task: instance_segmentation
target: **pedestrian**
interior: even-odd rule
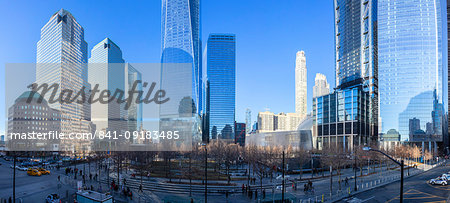
[[[58,174],[58,182],[60,182],[60,176]]]
[[[345,180],[345,184],[347,187],[349,183],[348,182],[348,177],[346,177]]]
[[[92,179],[92,174],[90,172],[89,177],[91,181]]]
[[[309,188],[312,188],[313,184],[311,180],[308,180],[308,184]]]
[[[122,186],[122,190],[121,188],[123,194],[125,197],[128,196],[127,192]]]
[[[133,194],[132,196],[132,190],[131,192],[130,188],[128,188],[128,192],[130,199],[131,201],[132,199]]]
[[[142,184],[140,184],[139,189],[140,192],[143,192],[143,189]]]

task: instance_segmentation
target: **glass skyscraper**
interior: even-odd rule
[[[441,140],[443,130],[445,110],[442,102],[447,101],[445,85],[441,82],[447,82],[447,78],[443,78],[444,74],[442,59],[442,31],[441,8],[440,0],[379,0],[378,7],[379,17],[378,36],[380,107],[380,133],[386,133],[390,130],[396,130],[401,136],[402,141],[407,140],[412,141],[426,137]]]
[[[205,55],[206,57],[207,77],[209,81],[209,102],[210,116],[209,114],[210,122],[209,120],[210,131],[216,130],[216,132],[211,132],[210,135],[217,133],[219,139],[234,139],[235,107],[235,90],[236,82],[235,78],[236,72],[236,41],[234,34],[210,34],[207,42]]]
[[[60,95],[61,90],[71,90],[77,93],[84,88],[88,96],[90,85],[88,84],[87,51],[87,44],[84,39],[84,29],[76,20],[71,13],[63,9],[61,9],[53,15],[41,30],[41,37],[37,44],[37,50],[36,83],[39,85],[46,83],[49,85],[55,84],[60,85],[55,95]],[[68,103],[64,102],[57,102],[53,103],[49,102],[49,107],[61,111],[61,133],[86,132],[90,132],[90,106],[87,102],[83,103],[73,102]],[[51,94],[46,94],[42,96],[48,101]]]
[[[142,130],[143,126],[143,104],[141,103],[137,104],[136,102],[132,102],[130,106],[127,111],[128,130],[132,132],[134,131],[138,131]],[[129,91],[137,81],[142,81],[142,74],[135,68],[130,64],[126,62],[125,67],[125,73],[127,74],[126,78],[125,89]],[[139,83],[136,89],[139,91],[143,90],[142,83]]]
[[[91,51],[91,57],[89,60],[89,82],[93,87],[98,86],[98,89],[103,90],[109,90],[113,95],[116,89],[126,92],[125,87],[125,67],[121,49],[112,41],[108,37],[103,40],[96,45],[95,45]],[[96,130],[108,130],[120,132],[120,130],[124,130],[126,126],[125,126],[123,121],[126,117],[126,113],[123,107],[125,103],[119,104],[116,99],[125,99],[123,98],[115,98],[115,101],[109,102],[105,104],[104,103],[96,102],[92,104],[92,108],[91,115],[92,121],[96,126]]]
[[[317,143],[315,143],[317,149],[321,149],[331,147],[336,147],[345,151],[352,151],[354,146],[369,144],[370,134],[369,116],[370,112],[369,106],[370,100],[369,93],[363,90],[363,86],[359,85],[351,88],[347,88],[344,90],[337,90],[330,94],[313,98],[313,104],[312,108],[314,117],[313,118],[313,122],[316,126]]]
[[[364,90],[368,92],[370,96],[369,108],[370,112],[369,116],[370,118],[371,134],[374,140],[378,133],[378,73],[377,50],[377,0],[334,0],[335,12],[335,48],[336,88],[341,89],[351,88],[356,85],[363,84]]]
[[[99,90],[109,90],[113,96],[116,91],[116,89],[124,92],[123,98],[113,98],[116,100],[106,103],[107,104],[97,102],[92,104],[92,114],[91,112],[92,121],[96,126],[97,130],[103,130],[122,131],[127,130],[131,132],[140,130],[142,123],[142,103],[131,102],[129,108],[125,108],[125,103],[118,104],[117,99],[125,99],[129,97],[129,92],[135,82],[142,79],[141,73],[130,64],[126,63],[122,56],[122,52],[119,46],[115,44],[112,40],[106,38],[93,47],[89,61],[89,82],[93,87],[97,85]],[[137,83],[136,91],[142,91],[142,83]]]
[[[313,132],[317,138],[316,148],[336,147],[345,151],[353,151],[354,146],[367,145],[377,141],[378,131],[378,78],[377,45],[377,0],[334,0],[335,46],[335,56],[336,88],[334,92],[330,94],[313,98]]]
[[[161,35],[161,43],[162,52],[161,61],[163,64],[163,74],[164,74],[171,70],[164,70],[164,68],[171,68],[168,66],[164,66],[164,63],[188,63],[192,64],[192,70],[190,72],[192,76],[192,98],[195,104],[195,113],[200,114],[202,109],[202,76],[201,61],[200,18],[200,0],[162,0]],[[163,75],[162,80],[167,76]]]

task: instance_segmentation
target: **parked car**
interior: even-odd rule
[[[435,185],[447,185],[447,179],[445,178],[439,177],[435,179],[431,179],[429,182],[430,184]]]

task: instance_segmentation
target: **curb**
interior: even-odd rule
[[[380,187],[396,182],[401,181],[400,179],[398,180],[396,180],[377,185],[371,188],[363,189],[364,190],[359,190],[355,192],[350,195],[339,198],[334,200],[326,201],[327,202],[336,202],[346,198],[352,197],[360,193],[370,190]],[[405,179],[409,179],[407,178],[413,177],[417,175],[422,174],[426,172],[436,168],[438,166],[440,166],[444,163],[440,163],[432,166],[433,167],[425,171],[422,171],[418,173],[405,177],[403,178]],[[449,197],[450,199],[450,196]]]

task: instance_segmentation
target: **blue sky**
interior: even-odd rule
[[[276,1],[272,0],[229,0],[225,1],[201,0],[202,41],[204,45],[210,33],[235,33],[237,38],[236,105],[236,120],[242,123],[245,119],[245,108],[252,109],[252,120],[255,121],[257,113],[268,108],[274,112],[295,112],[294,79],[295,53],[299,50],[306,51],[308,74],[308,111],[310,111],[315,74],[319,72],[326,75],[331,87],[334,87],[334,48],[333,5],[332,1],[291,0]],[[84,28],[89,50],[107,36],[122,48],[124,60],[133,63],[158,63],[160,59],[160,15],[161,2],[157,0],[147,1],[92,1],[82,0],[60,1],[12,1],[0,0],[0,68],[0,78],[5,79],[4,69],[6,63],[34,63],[36,59],[36,44],[40,37],[40,29],[56,11],[63,8],[71,12]],[[4,83],[0,91],[0,114],[5,115]],[[4,132],[5,125],[0,125],[0,133]],[[1,116],[0,122],[5,123],[5,116]]]

